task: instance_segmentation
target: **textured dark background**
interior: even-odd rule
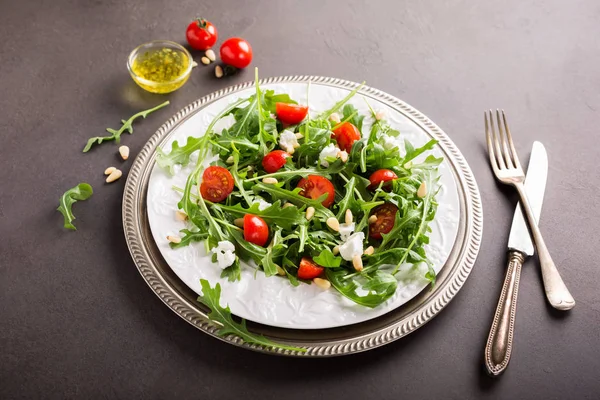
[[[248,398],[424,398],[591,399],[600,397],[600,300],[597,269],[600,179],[596,171],[599,152],[597,126],[600,103],[600,4],[596,1],[367,1],[334,2],[314,1],[82,1],[0,1],[0,399],[13,398],[201,398],[205,399]],[[132,161],[121,164],[111,143],[86,154],[80,152],[88,137],[102,134],[105,127],[118,127],[119,120],[166,98],[143,93],[130,81],[125,65],[127,54],[139,43],[161,38],[183,41],[186,24],[197,14],[216,23],[221,37],[243,36],[254,46],[254,62],[263,77],[298,74],[333,76],[367,83],[397,96],[427,114],[445,130],[462,150],[480,184],[485,216],[484,240],[477,264],[463,289],[440,315],[416,333],[383,348],[351,357],[325,360],[287,359],[257,354],[227,345],[201,333],[171,312],[146,286],[131,260],[123,237],[120,206],[124,179],[106,186],[102,172],[111,163],[127,170]],[[543,140],[549,153],[550,169],[541,226],[562,275],[579,304],[568,314],[555,313],[545,304],[537,262],[529,261],[522,274],[513,358],[506,374],[494,381],[483,374],[482,352],[504,274],[505,247],[516,198],[511,190],[499,187],[493,180],[484,152],[482,111],[486,107],[506,108],[523,162],[534,140]],[[220,88],[251,79],[251,70],[221,81],[213,78],[211,67],[198,67],[185,87],[168,97],[173,105],[136,124],[134,135],[123,137],[134,156],[162,122],[193,100]],[[84,180],[92,184],[96,192],[88,202],[75,205],[77,232],[63,230],[56,203],[63,191]]]

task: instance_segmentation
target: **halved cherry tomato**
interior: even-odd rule
[[[324,177],[317,175],[310,175],[306,178],[302,178],[298,183],[297,187],[303,189],[298,193],[306,198],[317,199],[327,192],[328,196],[322,201],[322,205],[328,208],[333,204],[335,196],[335,190],[331,181]]]
[[[381,169],[376,171],[369,177],[370,183],[367,189],[374,190],[378,187],[381,182],[390,182],[383,185],[382,188],[389,189],[391,186],[391,181],[398,178],[396,174],[392,170],[386,169]]]
[[[200,187],[200,191],[202,198],[215,203],[220,202],[227,198],[229,194],[233,191],[234,184],[234,180],[230,172],[225,168],[218,166],[210,166],[203,172],[203,179]]]
[[[334,134],[333,137],[336,141],[340,149],[350,153],[351,150],[354,143],[361,138],[360,133],[357,127],[352,124],[348,122],[345,122],[333,130]]]
[[[312,279],[318,277],[323,272],[324,268],[315,263],[310,257],[302,257],[298,271],[298,278],[303,279]]]
[[[277,171],[285,165],[287,158],[292,156],[290,154],[282,150],[274,150],[269,153],[263,157],[262,165],[264,169],[267,173],[273,173]]]
[[[238,68],[245,68],[252,62],[252,49],[249,43],[245,40],[240,38],[234,37],[235,38],[230,38],[223,42],[220,48],[220,52],[221,60],[226,64]]]
[[[377,220],[369,225],[369,237],[376,239],[382,239],[382,234],[386,234],[390,232],[394,226],[396,214],[398,212],[398,208],[393,204],[389,203],[385,203],[375,208],[372,214],[376,216]]]
[[[287,124],[297,124],[301,122],[306,116],[308,112],[308,106],[276,102],[276,112],[278,119]]]
[[[268,239],[269,231],[268,226],[265,221],[261,218],[257,216],[250,214],[246,214],[244,217],[244,222],[243,226],[244,234],[244,239],[249,242],[253,243],[260,246],[264,246]]]
[[[216,43],[218,36],[217,30],[213,24],[206,20],[201,18],[198,18],[189,24],[186,31],[186,37],[188,42],[191,47],[197,50],[207,50],[212,47]]]

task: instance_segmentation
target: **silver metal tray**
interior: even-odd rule
[[[482,237],[483,217],[480,195],[475,179],[466,161],[456,146],[445,133],[423,114],[395,97],[373,88],[363,86],[359,92],[362,96],[379,100],[400,112],[420,126],[427,134],[436,139],[450,164],[457,183],[460,206],[459,228],[456,241],[446,263],[438,275],[435,287],[426,289],[406,304],[378,318],[346,327],[315,330],[298,330],[279,328],[248,322],[248,329],[266,336],[275,341],[305,348],[305,353],[295,352],[279,349],[268,349],[245,343],[236,336],[219,337],[215,332],[219,329],[207,318],[207,308],[196,301],[197,295],[182,282],[165,262],[155,244],[150,231],[146,207],[146,200],[149,177],[155,162],[156,148],[162,146],[176,126],[207,105],[219,98],[252,86],[252,81],[212,93],[190,104],[171,118],[151,137],[135,160],[128,176],[123,197],[123,223],[126,240],[132,257],[144,280],[161,300],[178,315],[202,331],[223,341],[260,352],[302,357],[326,357],[352,354],[372,349],[394,341],[414,331],[429,321],[447,305],[460,289],[469,275],[477,257]],[[288,76],[260,80],[261,84],[288,82],[311,82],[353,90],[359,83],[332,78],[309,76]]]

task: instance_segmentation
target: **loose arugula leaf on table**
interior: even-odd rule
[[[92,186],[86,183],[81,183],[76,186],[68,190],[61,196],[57,210],[63,214],[64,220],[64,228],[75,230],[77,229],[72,223],[75,217],[72,211],[72,205],[77,201],[83,201],[92,196],[93,192]]]
[[[105,141],[109,141],[114,140],[119,144],[121,134],[126,131],[130,134],[134,133],[132,124],[134,120],[140,117],[146,118],[149,114],[166,106],[171,103],[169,101],[165,101],[165,102],[153,108],[146,110],[140,112],[135,114],[126,121],[122,120],[122,125],[119,130],[115,130],[110,128],[106,128],[106,131],[110,133],[110,136],[98,137],[94,137],[89,139],[86,145],[83,150],[83,152],[88,152],[94,144],[100,144]]]
[[[291,351],[306,352],[306,349],[290,346],[272,341],[261,335],[249,332],[246,326],[246,321],[242,318],[240,322],[236,322],[233,318],[229,306],[222,307],[220,304],[221,286],[218,282],[212,289],[208,280],[200,279],[203,294],[198,297],[198,301],[207,306],[210,310],[208,316],[210,320],[220,325],[220,329],[217,332],[219,336],[226,336],[231,334],[242,338],[245,342],[262,346],[269,348],[277,348]]]

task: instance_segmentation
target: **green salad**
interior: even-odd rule
[[[438,143],[434,140],[416,148],[369,106],[370,114],[362,115],[348,102],[359,90],[360,86],[330,108],[311,118],[310,104],[300,105],[287,94],[261,89],[257,76],[254,94],[230,105],[219,113],[200,137],[189,137],[184,145],[174,142],[168,151],[159,148],[157,164],[173,175],[175,165],[189,165],[193,153],[198,152],[198,162],[183,188],[173,188],[183,195],[177,207],[190,224],[171,240],[171,248],[178,248],[202,240],[225,277],[232,281],[241,279],[241,263],[246,262],[273,279],[287,279],[294,286],[313,283],[325,290],[331,287],[352,301],[367,307],[376,307],[391,297],[397,289],[397,274],[404,263],[429,265],[425,278],[435,284],[435,274],[424,247],[429,241],[429,224],[436,214],[437,168],[443,159],[426,154]],[[216,132],[215,127],[224,117],[234,121],[230,127]],[[203,163],[211,154],[219,157],[206,168]],[[366,132],[363,123],[365,119],[372,119],[371,128]]]

